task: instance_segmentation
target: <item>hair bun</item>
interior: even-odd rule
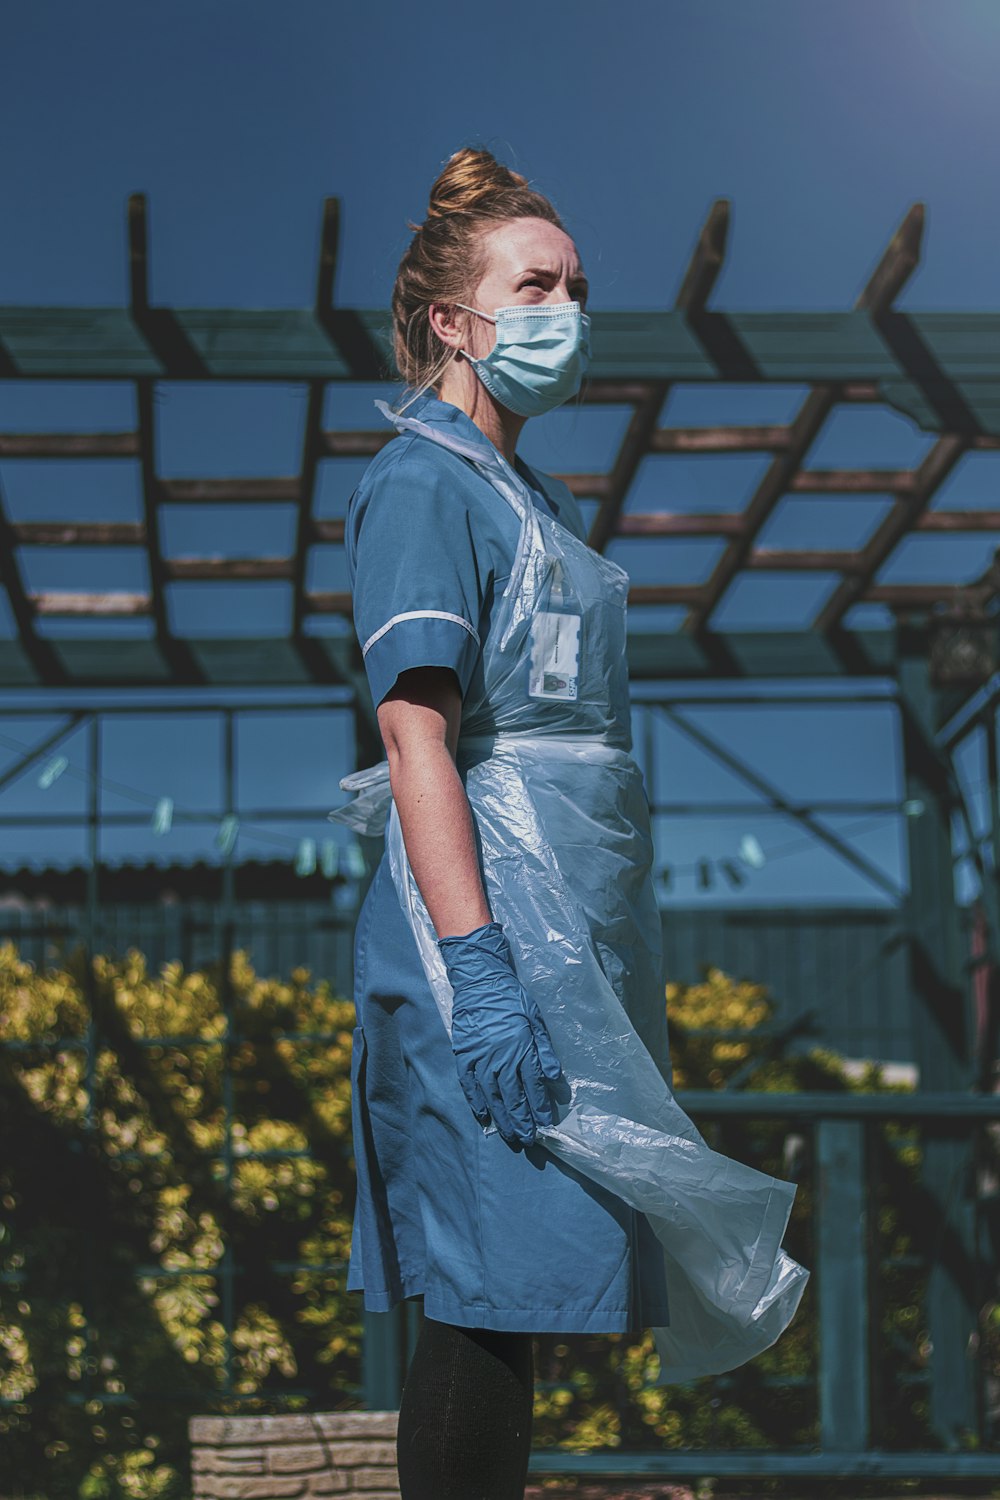
[[[445,163],[431,189],[428,217],[422,224],[409,224],[414,236],[402,256],[392,294],[393,351],[399,375],[413,390],[411,401],[428,389],[438,390],[458,352],[440,339],[431,322],[430,308],[436,303],[469,302],[489,261],[486,233],[505,223],[528,218],[546,221],[562,231],[563,225],[551,201],[530,186],[524,177],[500,164],[488,150],[464,146]]]
[[[431,188],[427,219],[431,220],[451,214],[471,211],[509,191],[527,187],[527,179],[499,163],[489,150],[463,147],[451,156]]]

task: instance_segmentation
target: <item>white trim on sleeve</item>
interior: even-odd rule
[[[363,657],[367,654],[368,650],[397,623],[415,618],[429,618],[446,620],[459,625],[469,632],[478,645],[480,640],[478,633],[472,625],[464,618],[450,612],[435,610],[415,610],[401,613],[392,617],[368,638],[362,649]]]

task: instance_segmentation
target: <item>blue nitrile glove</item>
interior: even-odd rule
[[[555,1114],[544,1080],[557,1081],[562,1074],[543,1017],[517,978],[507,939],[499,922],[490,922],[465,935],[447,937],[437,940],[453,991],[452,1048],[457,1061],[459,1081],[476,1118],[485,1128],[491,1118],[507,1144],[531,1145],[535,1140],[537,1125],[555,1125]]]

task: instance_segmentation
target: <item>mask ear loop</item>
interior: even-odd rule
[[[461,308],[474,314],[492,323],[496,324],[496,318],[479,310],[457,302],[451,305]],[[479,357],[475,356],[464,350],[459,350],[458,352],[465,359],[474,366],[481,362]]]
[[[493,323],[496,323],[496,318],[481,311],[456,302],[453,305],[473,313]]]

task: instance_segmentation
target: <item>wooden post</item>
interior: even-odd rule
[[[971,994],[965,971],[963,937],[955,895],[951,820],[954,798],[950,764],[934,740],[940,727],[941,695],[931,680],[927,623],[920,615],[899,623],[897,630],[897,668],[900,693],[905,796],[915,810],[906,820],[909,866],[908,927],[915,1050],[922,1092],[968,1091],[974,1083]],[[935,1435],[947,1448],[960,1448],[977,1429],[975,1266],[972,1130],[943,1121],[925,1129],[922,1179],[929,1199],[924,1246],[929,1263],[926,1317],[931,1352],[930,1416]]]
[[[867,1189],[865,1177],[864,1124],[859,1120],[820,1120],[816,1133],[818,1183],[817,1270],[820,1334],[820,1365],[819,1388],[822,1450],[862,1452],[870,1442],[868,1265],[867,1260]]]

